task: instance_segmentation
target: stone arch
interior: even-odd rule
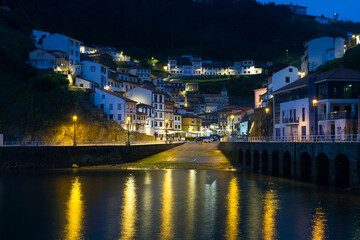
[[[272,163],[271,167],[272,171],[272,175],[277,176],[279,176],[279,153],[276,151],[275,150],[272,154]]]
[[[241,164],[243,164],[243,158],[244,160],[243,151],[240,147],[238,154],[238,162]]]
[[[316,161],[316,168],[317,182],[322,184],[326,184],[326,186],[329,182],[329,160],[328,156],[324,153],[321,153],[317,156]]]
[[[260,155],[258,150],[256,150],[254,151],[253,160],[253,170],[257,172],[258,170],[259,172],[260,162]]]
[[[268,173],[268,153],[265,149],[262,153],[261,159],[262,163],[262,173]]]
[[[285,151],[283,155],[283,177],[287,178],[291,178],[291,155],[289,151]]]
[[[251,166],[251,153],[249,149],[247,149],[245,155],[245,166]]]
[[[347,156],[343,154],[339,154],[335,159],[335,186],[339,187],[343,187],[345,188],[350,186],[350,162]]]
[[[303,152],[300,156],[300,180],[308,182],[311,182],[311,167],[312,163],[311,156],[309,153],[305,152]]]

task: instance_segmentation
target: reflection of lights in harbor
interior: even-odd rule
[[[325,212],[323,208],[319,207],[318,207],[314,216],[313,217],[312,224],[313,222],[312,236],[312,240],[321,240],[325,239],[326,231],[327,224],[326,223],[327,221]]]
[[[196,191],[196,171],[194,170],[189,170],[189,177],[188,188],[187,207],[187,222],[186,220],[187,225],[186,229],[187,239],[188,239],[192,238],[194,229],[195,215],[195,211]]]
[[[266,192],[263,200],[264,204],[263,229],[263,239],[265,240],[269,240],[276,239],[276,215],[277,211],[279,208],[279,201],[275,189],[274,191],[273,189]]]
[[[66,216],[67,220],[66,231],[66,239],[72,240],[77,239],[81,239],[83,238],[82,234],[83,216],[83,202],[82,197],[81,184],[79,180],[79,177],[75,177],[72,182],[72,184],[69,199],[67,205],[67,211]]]
[[[239,231],[238,227],[240,223],[240,219],[239,212],[240,208],[239,203],[240,199],[240,195],[236,178],[232,178],[229,185],[229,189],[227,197],[227,208],[228,210],[226,224],[227,226],[225,231],[226,237],[226,239],[238,239]]]
[[[142,204],[143,212],[140,219],[141,219],[141,223],[142,229],[151,229],[152,219],[151,212],[152,208],[153,196],[151,181],[152,182],[151,176],[149,171],[146,171],[146,173],[144,183],[143,197]],[[139,238],[146,239],[151,239],[150,232],[151,231],[143,231],[144,235]]]
[[[204,229],[204,239],[215,239],[216,218],[217,206],[217,182],[215,177],[213,181],[209,176],[210,182],[210,183],[202,184],[205,188],[205,193],[204,214],[204,226],[208,226]],[[208,174],[206,174],[205,179],[206,177],[206,182],[209,182],[208,179]]]
[[[137,214],[136,211],[136,185],[134,176],[130,175],[128,178],[124,192],[123,210],[122,217],[122,223],[121,238],[119,239],[133,239],[135,234],[135,223]]]
[[[167,169],[164,177],[163,187],[162,198],[162,208],[161,217],[162,221],[161,228],[160,239],[171,239],[173,235],[172,222],[172,203],[173,199],[172,192],[172,170],[168,170]]]

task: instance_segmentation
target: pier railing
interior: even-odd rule
[[[2,146],[4,147],[9,146],[126,146],[128,142],[124,141],[77,141],[76,140],[75,145],[73,141],[4,141]],[[178,143],[182,142],[184,141],[172,140],[167,140],[169,141],[161,140],[145,140],[141,141],[130,141],[130,145],[150,145],[157,144]]]
[[[237,142],[360,142],[360,134],[344,134],[340,135],[319,135],[297,136],[291,136],[277,137],[273,136],[265,137],[236,137],[232,138],[222,139],[222,141]]]

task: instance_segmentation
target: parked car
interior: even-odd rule
[[[215,140],[211,137],[207,137],[203,139],[203,142],[208,143],[210,143],[214,141]]]

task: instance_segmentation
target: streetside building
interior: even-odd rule
[[[360,94],[360,72],[343,68],[339,68],[331,71],[314,73],[296,81],[274,92],[274,99],[273,103],[274,115],[273,119],[274,125],[274,135],[278,137],[286,137],[290,136],[299,137],[304,137],[307,135],[326,135],[341,136],[345,134],[357,134],[358,102],[358,97]]]
[[[187,113],[182,116],[182,131],[193,133],[200,133],[202,125],[202,118],[196,115]]]
[[[172,101],[165,101],[165,120],[167,120],[168,121],[167,130],[173,130],[174,128],[174,102]]]
[[[136,125],[137,121],[136,112],[136,101],[130,99],[108,90],[103,89],[95,88],[95,93],[91,93],[91,100],[94,105],[103,110],[104,114],[104,120],[115,121],[125,129],[128,129],[127,117],[130,117],[130,121],[129,128],[130,131],[137,131]]]
[[[139,113],[146,114],[145,133],[148,135],[154,136],[155,135],[154,120],[154,107],[151,106],[143,103],[139,103],[141,104],[137,104],[137,113]]]
[[[130,90],[125,93],[125,96],[136,101],[140,103],[146,104],[151,106],[154,107],[154,121],[155,135],[161,135],[165,134],[165,93],[157,91],[157,90],[149,88],[140,87],[136,87],[136,88]]]

